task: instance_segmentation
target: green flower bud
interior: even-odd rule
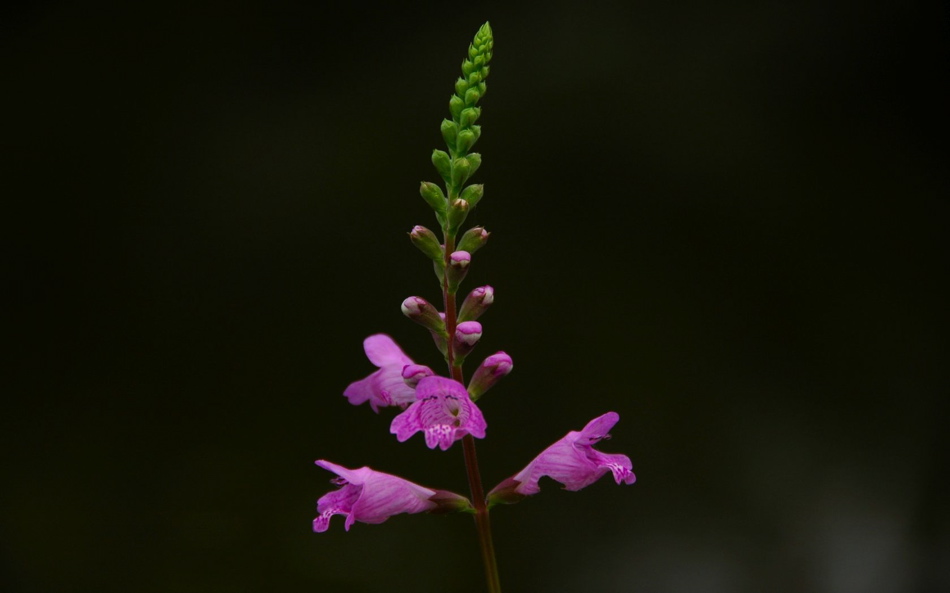
[[[409,234],[411,242],[426,255],[436,262],[441,262],[444,266],[444,258],[443,249],[438,239],[434,233],[426,227],[416,225]]]
[[[477,226],[466,231],[458,242],[457,249],[462,251],[466,251],[470,253],[474,253],[479,249],[485,245],[490,235],[482,226]]]
[[[481,109],[477,108],[467,108],[462,110],[459,118],[460,124],[463,129],[468,128],[473,125],[480,115]]]
[[[439,150],[434,150],[432,157],[432,162],[444,180],[447,184],[451,181],[452,175],[452,165],[450,157],[446,152]]]
[[[448,211],[447,216],[448,228],[451,235],[455,234],[467,216],[469,211],[469,203],[462,199],[455,199],[452,203]]]
[[[451,170],[451,178],[452,186],[456,188],[461,188],[463,184],[467,181],[471,174],[472,167],[470,160],[466,157],[454,159]]]
[[[449,108],[453,119],[458,119],[462,110],[465,106],[463,99],[455,95],[450,96]]]
[[[468,161],[470,165],[469,177],[475,174],[479,168],[482,162],[482,159],[480,153],[471,153],[465,157]],[[480,136],[480,127],[478,133]]]
[[[455,147],[457,142],[458,126],[452,120],[444,119],[441,125],[441,132],[447,146],[451,149]]]
[[[461,68],[464,76],[468,76],[470,74],[475,70],[474,65],[472,62],[466,59],[462,61]]]
[[[480,94],[477,88],[469,88],[465,93],[464,97],[464,101],[465,105],[471,106],[475,105],[480,98]]]
[[[460,196],[460,199],[465,200],[468,204],[470,210],[474,209],[483,196],[484,192],[484,186],[481,184],[475,184],[467,187],[463,190]]]
[[[481,81],[477,80],[470,84],[467,79],[459,77],[455,84],[455,93],[459,96],[463,96],[471,84],[476,84]]]
[[[430,182],[422,182],[420,188],[420,194],[433,210],[438,214],[445,214],[447,206],[447,200],[440,187]]]
[[[477,138],[476,134],[472,131],[468,129],[463,129],[458,135],[458,139],[456,147],[456,151],[458,155],[463,155],[468,153],[468,152],[476,142]]]

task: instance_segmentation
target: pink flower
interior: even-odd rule
[[[426,444],[431,450],[438,446],[443,450],[447,450],[453,442],[469,434],[477,438],[484,438],[487,425],[481,412],[471,400],[464,386],[451,379],[435,376],[421,378],[416,389],[416,401],[393,419],[390,430],[401,443],[420,430],[424,432]]]
[[[380,369],[365,378],[350,384],[343,393],[352,405],[360,405],[368,400],[373,411],[378,413],[378,408],[399,405],[404,407],[415,401],[415,390],[404,382],[402,373],[403,368],[414,363],[387,334],[376,334],[364,339],[364,350],[370,361]]]
[[[494,502],[514,502],[525,496],[540,492],[539,481],[542,476],[547,476],[561,483],[566,490],[577,491],[595,482],[609,471],[613,474],[616,483],[632,484],[636,480],[630,459],[626,455],[601,453],[592,447],[609,436],[608,432],[619,420],[619,415],[613,411],[592,420],[580,431],[572,431],[547,448],[516,475],[504,481],[489,493],[489,498]]]
[[[332,516],[337,514],[346,515],[345,528],[347,532],[355,521],[372,524],[377,524],[385,521],[391,516],[402,513],[417,513],[430,511],[438,506],[436,502],[430,500],[437,492],[399,477],[375,471],[367,467],[351,470],[324,460],[317,460],[316,464],[340,476],[332,480],[340,489],[326,494],[319,499],[317,505],[318,516],[313,520],[313,531],[322,533],[328,529]]]

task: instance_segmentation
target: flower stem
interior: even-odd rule
[[[462,440],[467,475],[475,511],[475,520],[489,593],[501,593],[499,576],[491,532],[489,514],[478,465],[474,437],[466,435]],[[464,384],[462,366],[455,364],[454,347],[453,341],[457,324],[456,295],[450,291],[447,276],[443,280],[443,295],[447,336],[447,361],[452,378],[460,383]],[[455,249],[455,238],[446,227],[444,231],[445,245],[445,268],[449,268],[451,255]]]

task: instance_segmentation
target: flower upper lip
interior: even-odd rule
[[[391,337],[385,334],[374,334],[364,339],[364,350],[369,360],[379,369],[363,379],[353,382],[345,389],[344,394],[352,404],[358,405],[368,401],[375,413],[380,407],[393,406],[406,406],[415,401],[415,389],[406,384],[402,374],[403,369],[409,365],[425,368],[415,364],[402,350]]]

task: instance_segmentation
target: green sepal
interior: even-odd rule
[[[486,500],[489,509],[498,504],[514,504],[528,497],[517,492],[517,487],[521,485],[521,482],[514,479],[514,477],[509,477],[500,483],[488,493]]]
[[[460,199],[465,200],[469,206],[469,210],[473,210],[484,195],[484,188],[483,184],[474,184],[467,187],[461,192]]]
[[[420,194],[430,207],[435,211],[437,216],[445,214],[447,207],[447,199],[439,186],[433,183],[424,181],[420,186]]]
[[[433,164],[442,177],[446,184],[450,184],[452,177],[452,161],[449,155],[444,151],[436,149],[433,152],[431,159]]]
[[[427,512],[431,514],[441,514],[455,512],[460,512],[470,514],[475,514],[475,509],[471,502],[465,497],[449,491],[441,490],[434,490],[435,493],[428,498],[430,502],[435,503],[436,506]]]

